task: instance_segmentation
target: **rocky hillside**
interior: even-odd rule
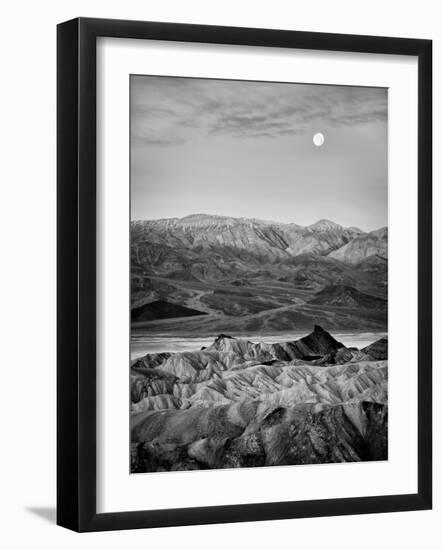
[[[178,218],[143,221],[133,221],[131,225],[131,302],[134,309],[153,302],[160,301],[208,314],[203,323],[190,316],[186,322],[180,325],[180,330],[188,333],[206,331],[211,334],[221,331],[240,333],[250,330],[283,330],[304,329],[320,323],[328,328],[362,330],[386,329],[387,261],[387,229],[366,233],[355,227],[344,227],[331,221],[323,220],[307,226],[244,218],[236,218],[199,214]],[[348,287],[354,289],[354,297],[347,291],[341,296],[325,300],[316,294],[332,286]],[[134,316],[134,323],[150,322],[149,330],[178,330],[162,317],[160,326],[154,324],[155,319],[144,319]],[[363,295],[372,297],[370,302]]]
[[[358,264],[366,259],[374,256],[379,258],[386,259],[388,251],[388,235],[387,228],[383,228],[378,230],[358,235],[347,243],[347,244],[332,252],[328,255],[331,257],[349,264]]]
[[[368,346],[362,349],[362,351],[371,357],[376,360],[386,360],[388,357],[388,338],[382,338]]]
[[[221,254],[228,259],[236,258],[248,261],[264,259],[271,261],[288,259],[304,254],[312,254],[325,256],[341,249],[356,239],[371,239],[374,243],[374,252],[367,247],[367,255],[380,253],[379,249],[375,247],[375,240],[383,242],[384,236],[376,232],[365,233],[357,228],[347,228],[328,220],[321,220],[309,226],[304,226],[244,218],[235,218],[202,214],[197,214],[181,218],[141,221],[133,221],[131,225],[131,248],[133,265],[162,268],[173,274],[183,268],[182,261],[193,258],[195,253],[207,252],[216,259],[216,253]],[[202,273],[203,276],[215,276],[223,272],[223,267],[218,265],[219,271]]]
[[[310,304],[335,306],[342,307],[374,309],[387,309],[387,301],[386,299],[361,292],[351,286],[341,285],[331,285],[324,288],[316,294],[309,302]]]
[[[369,351],[346,348],[318,325],[314,331],[301,339],[277,344],[268,344],[220,335],[208,348],[193,352],[150,354],[135,361],[131,367],[131,413],[132,471],[137,472],[338,462],[387,459],[387,360],[375,360]]]

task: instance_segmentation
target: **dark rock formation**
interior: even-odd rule
[[[373,357],[357,349],[343,347],[328,354],[322,357],[320,360],[316,361],[316,364],[321,365],[331,365],[335,364],[340,365],[347,363],[350,363],[364,361],[372,361]]]
[[[331,285],[325,287],[312,298],[309,302],[310,304],[319,305],[326,305],[340,307],[356,308],[375,309],[387,309],[387,300],[383,298],[364,293],[350,286],[344,285]]]
[[[343,344],[334,339],[331,335],[320,326],[316,325],[313,332],[307,336],[300,339],[295,342],[295,345],[300,354],[300,357],[320,355],[321,356],[327,354],[344,347]]]
[[[167,359],[172,355],[168,352],[163,352],[159,353],[148,354],[144,356],[133,361],[131,366],[133,370],[134,369],[152,368],[156,367],[160,365]]]
[[[153,302],[147,303],[141,306],[133,308],[131,311],[131,322],[139,322],[173,318],[178,317],[182,317],[202,315],[206,315],[207,313],[164,301],[159,300]]]
[[[386,360],[388,357],[388,338],[386,337],[380,339],[372,344],[362,349],[362,351],[370,356],[375,360]]]

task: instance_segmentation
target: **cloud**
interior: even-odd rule
[[[157,138],[145,136],[133,136],[133,143],[152,145],[163,146],[176,145],[180,145],[184,144],[186,140],[183,138],[177,138],[159,137]]]
[[[163,77],[136,76],[131,79],[131,138],[134,143],[164,146],[179,145],[196,138],[221,137],[226,136],[239,139],[250,138],[276,138],[280,136],[297,135],[304,132],[313,124],[324,124],[336,127],[342,127],[387,122],[387,89],[371,88],[240,81]]]

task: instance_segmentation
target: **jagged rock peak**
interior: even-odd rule
[[[217,342],[218,342],[225,339],[235,339],[232,336],[228,335],[222,333],[217,336],[214,341]]]
[[[324,355],[345,346],[342,343],[335,340],[331,334],[325,330],[319,325],[315,325],[313,332],[297,341],[296,343],[304,356],[315,355],[315,354]]]

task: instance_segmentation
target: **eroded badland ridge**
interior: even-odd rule
[[[131,472],[143,472],[362,461],[387,459],[387,338],[383,339],[361,350],[346,347],[320,326],[316,326],[310,334],[297,340],[274,344],[250,341],[221,334],[206,348],[193,352],[149,354],[134,361],[131,367]]]

